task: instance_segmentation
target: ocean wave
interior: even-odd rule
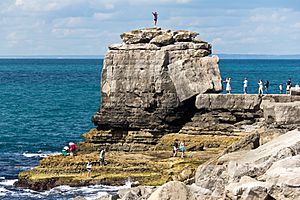
[[[42,158],[53,155],[57,155],[61,154],[58,152],[54,152],[56,153],[23,153],[22,155],[25,157],[29,158],[34,157],[38,157]]]
[[[0,196],[4,196],[10,191],[2,187],[0,187]]]
[[[77,196],[82,196],[88,200],[94,200],[102,196],[115,193],[120,189],[129,188],[126,185],[122,186],[111,186],[97,185],[77,187],[72,187],[64,185],[53,188],[47,191],[39,192],[28,189],[16,188],[13,186],[17,179],[8,180],[4,179],[6,180],[0,181],[0,197],[7,197],[13,199],[19,199],[20,197],[24,198],[39,199],[71,199]]]

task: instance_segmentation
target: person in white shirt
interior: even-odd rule
[[[258,84],[258,94],[262,95],[263,93],[263,82],[261,79]]]
[[[248,82],[247,78],[244,78],[243,85],[243,90],[244,94],[247,94],[247,90]]]
[[[225,81],[222,81],[226,83],[226,92],[227,94],[231,94],[231,86],[230,81],[231,83],[231,78],[229,77],[228,79],[227,77]]]
[[[91,176],[92,166],[91,162],[89,160],[86,166],[88,172],[87,176],[90,177]]]

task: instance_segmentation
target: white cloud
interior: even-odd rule
[[[100,21],[105,20],[111,19],[115,14],[113,13],[106,13],[96,12],[98,13],[94,13],[93,18]]]
[[[15,2],[15,6],[18,8],[28,11],[38,12],[49,11],[53,11],[58,10],[66,6],[71,5],[72,1],[73,3],[74,1],[67,0],[62,0],[64,1],[58,0],[42,0],[44,1],[38,0],[16,0]],[[76,0],[75,1],[76,2]]]
[[[292,27],[295,28],[300,29],[300,22],[297,22],[293,24]]]
[[[231,2],[225,2],[213,3],[207,0],[0,0],[0,23],[1,27],[0,38],[4,38],[0,43],[0,55],[6,53],[23,52],[51,54],[70,54],[74,51],[83,53],[92,52],[92,54],[104,54],[108,44],[120,41],[119,34],[125,31],[142,27],[153,26],[153,18],[151,12],[156,9],[159,13],[158,25],[167,29],[186,29],[199,32],[201,38],[213,44],[214,51],[232,53],[289,53],[290,49],[300,54],[300,30],[300,12],[291,6],[290,8],[280,7],[270,7],[265,3],[263,8],[254,7],[254,3],[245,3],[241,7]]]

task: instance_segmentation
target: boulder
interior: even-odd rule
[[[150,42],[153,38],[164,33],[169,31],[167,30],[162,31],[161,28],[146,28],[144,29],[134,30],[127,32],[122,33],[120,36],[124,43],[129,44],[146,43]]]
[[[177,181],[171,181],[161,186],[155,191],[154,191],[148,199],[149,200],[192,200],[196,200],[195,196],[191,193],[189,189],[184,183]]]
[[[193,41],[193,40],[197,35],[198,37],[198,33],[184,30],[178,30],[180,31],[175,31],[174,34],[174,38],[176,42],[189,42]]]
[[[154,44],[158,46],[165,46],[173,43],[174,42],[173,35],[168,33],[165,34],[157,36],[150,41],[150,44]]]
[[[255,195],[258,199],[264,197],[269,196],[269,198],[284,199],[288,196],[294,197],[290,199],[297,199],[299,194],[299,169],[296,167],[299,166],[300,142],[300,131],[296,130],[292,130],[267,143],[247,152],[235,152],[224,155],[218,160],[222,160],[222,165],[212,165],[212,164],[200,166],[196,172],[195,181],[197,187],[203,188],[202,190],[206,189],[211,191],[211,195],[218,199],[227,194],[229,199],[237,199],[243,197],[242,199],[250,199],[251,195]],[[283,191],[285,195],[281,195]],[[250,177],[254,180],[248,178]]]
[[[243,176],[238,183],[232,183],[225,187],[225,194],[226,198],[233,199],[250,200],[257,200],[266,199],[269,197],[268,190],[270,186],[269,184],[264,182],[258,181],[252,178],[247,176]]]
[[[148,186],[138,186],[140,187],[136,187],[128,189],[119,190],[118,193],[118,194],[121,199],[122,200],[143,200],[148,199],[151,194],[156,190],[156,187]]]
[[[189,59],[176,61],[168,66],[168,72],[171,79],[175,87],[178,97],[181,102],[190,98],[198,94],[205,93],[211,91],[222,91],[221,81],[220,77],[214,75],[219,73],[218,67],[218,58],[216,57],[210,58],[206,57],[208,58],[203,58],[191,60]],[[198,82],[195,80],[201,80],[201,84]],[[210,73],[203,73],[204,71]]]

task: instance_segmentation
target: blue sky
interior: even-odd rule
[[[109,44],[121,42],[119,35],[123,32],[134,29],[154,26],[151,11],[159,11],[158,26],[167,29],[185,29],[200,32],[200,38],[212,43],[214,53],[245,54],[273,54],[277,55],[300,54],[300,4],[298,0],[234,0],[230,1],[212,0],[0,0],[0,56],[13,55],[17,56],[26,55],[104,55]]]

